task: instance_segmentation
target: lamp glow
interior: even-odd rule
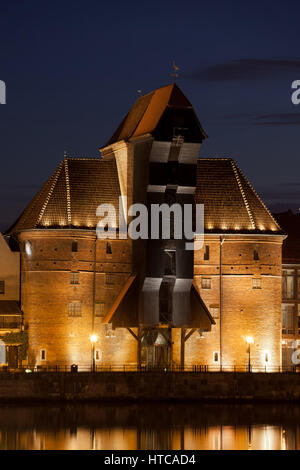
[[[96,343],[98,340],[98,336],[96,334],[92,334],[90,337],[91,344],[92,343]]]
[[[249,336],[247,336],[246,339],[247,344],[254,344],[254,340],[253,337]]]
[[[28,241],[26,241],[25,246],[25,251],[27,255],[27,256],[31,256],[32,252],[32,247],[30,242]]]

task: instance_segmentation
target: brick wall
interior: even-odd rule
[[[99,336],[94,348],[99,351],[101,363],[120,364],[137,363],[137,342],[126,329],[117,329],[113,337],[107,337],[107,332],[102,317],[95,317],[93,326],[93,289],[95,277],[95,303],[104,303],[104,314],[107,312],[131,273],[131,240],[110,240],[112,254],[106,254],[106,240],[97,240],[96,273],[94,275],[94,261],[95,233],[87,231],[43,230],[39,231],[24,232],[20,235],[23,272],[22,277],[22,306],[24,313],[24,322],[29,334],[29,348],[28,361],[33,364],[69,364],[90,365],[92,358],[92,349],[89,336],[94,332]],[[69,306],[70,302],[82,302],[81,316],[69,316]],[[31,240],[32,255],[27,255],[23,248],[25,240]],[[79,272],[79,284],[70,284],[71,272]],[[107,284],[106,274],[113,274],[113,284]],[[72,252],[72,243],[75,239],[78,244],[78,252]],[[40,351],[46,350],[46,360],[41,360]]]

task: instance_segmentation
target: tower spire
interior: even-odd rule
[[[179,68],[176,64],[174,60],[173,61],[172,65],[173,71],[174,72],[169,75],[172,77],[173,77],[174,81],[175,84],[176,80],[179,76],[180,75],[176,72],[180,69]]]

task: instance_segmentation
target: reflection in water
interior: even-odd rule
[[[206,405],[201,403],[185,404],[148,403],[143,405],[129,404],[71,405],[48,405],[32,407],[20,406],[0,406],[0,449],[55,450],[82,450],[86,449],[105,450],[243,450],[300,450],[300,407],[293,405]]]

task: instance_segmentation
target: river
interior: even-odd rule
[[[10,405],[0,405],[0,450],[14,450],[146,450],[273,450],[300,450],[300,406],[283,404],[230,405],[226,404],[205,404],[199,403],[158,403],[128,404],[104,403],[98,404],[14,406]]]

